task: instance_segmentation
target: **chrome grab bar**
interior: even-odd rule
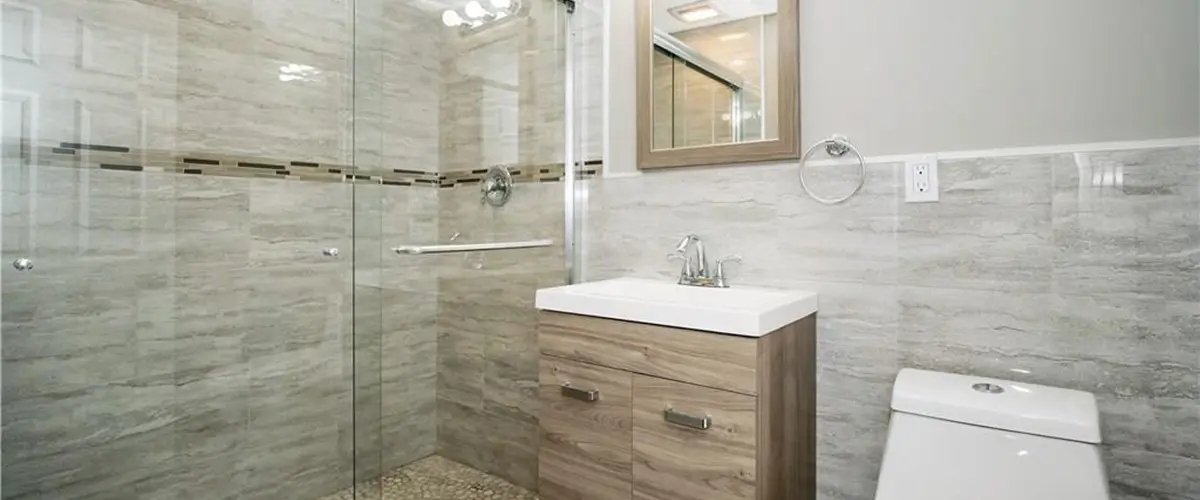
[[[475,252],[534,248],[549,247],[554,244],[553,240],[544,239],[540,240],[469,244],[433,245],[406,245],[392,248],[398,254],[416,255]]]

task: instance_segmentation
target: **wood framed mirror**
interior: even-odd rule
[[[637,142],[639,170],[793,159],[800,157],[799,132],[799,0],[637,0]]]

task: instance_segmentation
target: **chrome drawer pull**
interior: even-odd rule
[[[566,397],[585,402],[594,402],[599,400],[600,394],[598,390],[585,390],[571,387],[570,384],[563,384],[561,388],[561,394]]]
[[[671,408],[664,409],[664,418],[667,422],[678,425],[700,430],[708,430],[712,425],[712,420],[711,416],[706,415],[702,417],[698,417],[675,411]]]

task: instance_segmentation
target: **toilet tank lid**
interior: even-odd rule
[[[1095,397],[1092,393],[990,378],[943,373],[913,369],[901,369],[893,386],[892,407],[895,411],[981,426],[1055,438],[1091,443],[1101,443],[1098,411]]]

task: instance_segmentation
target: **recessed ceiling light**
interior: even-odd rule
[[[722,14],[706,0],[669,9],[668,12],[678,19],[686,23],[692,23],[717,17]]]

